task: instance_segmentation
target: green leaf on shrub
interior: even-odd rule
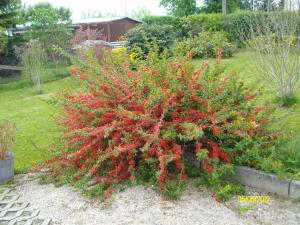
[[[201,139],[204,134],[203,130],[196,125],[192,123],[185,122],[183,123],[182,124],[183,131],[180,135],[179,133],[179,139],[182,141],[186,142],[190,141],[197,140]]]

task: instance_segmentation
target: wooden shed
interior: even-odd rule
[[[103,36],[107,39],[105,40],[109,42],[114,42],[119,41],[121,37],[125,35],[125,33],[136,26],[142,22],[128,17],[108,17],[106,18],[93,18],[74,20],[72,24],[75,30],[80,28],[85,29],[89,29],[94,30],[101,31]]]

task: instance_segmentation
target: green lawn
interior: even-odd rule
[[[297,90],[296,96],[297,102],[291,106],[287,107],[277,107],[277,108],[274,114],[276,117],[273,128],[280,130],[284,129],[290,131],[294,131],[298,134],[300,134],[300,89]],[[262,77],[258,75],[253,72],[254,67],[251,63],[247,63],[250,57],[255,57],[247,52],[245,53],[240,53],[230,60],[230,69],[239,70],[243,80],[249,81],[249,80],[253,83],[262,86],[266,86],[266,82]],[[274,96],[265,89],[262,98],[268,101],[274,101]]]
[[[226,64],[226,75],[236,75],[248,85],[254,86],[262,90],[262,95],[260,98],[260,103],[264,103],[267,102],[272,104],[276,104],[276,100],[266,87],[266,80],[262,77],[255,71],[255,67],[251,60],[252,57],[255,57],[252,52],[246,51],[242,51],[237,53],[231,58],[222,60],[225,66]],[[300,134],[300,88],[296,94],[296,98],[299,100],[296,103],[289,107],[276,107],[276,111],[274,113],[274,121],[272,125],[272,129],[277,130],[283,130],[293,131]],[[201,64],[202,60],[195,60],[197,64]]]
[[[16,133],[17,137],[16,145],[13,150],[15,158],[15,172],[22,172],[33,166],[43,161],[51,156],[51,152],[54,148],[55,143],[59,142],[62,132],[62,130],[57,122],[59,111],[59,109],[47,103],[47,99],[49,99],[57,93],[64,91],[68,86],[70,87],[73,82],[70,77],[56,81],[47,83],[43,85],[43,94],[39,95],[36,95],[33,88],[28,86],[21,88],[24,83],[23,80],[0,85],[0,120],[5,119],[11,119],[16,125],[17,129]]]

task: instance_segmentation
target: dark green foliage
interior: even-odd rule
[[[19,8],[20,4],[20,0],[1,0],[0,3],[0,54],[7,54],[7,47],[10,41],[9,38],[6,33],[8,28],[13,27],[17,22],[17,12]]]
[[[204,5],[201,9],[202,12],[209,13],[221,13],[222,11],[222,1],[220,0],[204,0]],[[242,1],[240,0],[227,0],[227,13],[232,13],[238,9],[243,9],[244,7],[244,5]]]
[[[203,174],[199,179],[195,181],[195,185],[199,187],[203,186],[208,188],[213,192],[213,196],[215,197],[217,201],[222,202],[229,200],[232,196],[236,195],[240,195],[245,193],[243,186],[237,181],[236,176],[233,165],[227,165],[223,164],[225,165],[220,165],[210,174]]]
[[[8,28],[16,24],[17,16],[16,18],[17,12],[18,8],[19,10],[20,4],[20,0],[1,0],[0,3],[0,27],[7,28]]]
[[[53,7],[50,3],[40,3],[29,7],[23,12],[22,19],[22,23],[26,28],[26,32],[25,34],[28,39],[38,39],[44,48],[51,57],[54,53],[53,47],[56,46],[66,48],[68,44],[71,34],[71,27],[70,29],[71,19],[70,21],[71,14],[70,10],[62,7],[58,8]]]
[[[58,176],[56,177],[49,174],[41,174],[43,175],[39,176],[39,181],[37,182],[41,185],[46,185],[51,183],[56,187],[60,187],[68,183],[68,181],[66,177],[67,176]]]
[[[277,9],[282,7],[281,2],[277,2],[273,0],[257,0],[255,1],[254,2],[254,7],[259,10],[266,11],[273,11]]]
[[[102,198],[106,190],[105,189],[102,185],[97,185],[85,191],[84,193],[87,197],[94,198],[100,198],[98,199],[102,200]]]
[[[155,183],[156,177],[155,164],[156,166],[157,161],[153,160],[149,160],[141,164],[141,166],[137,169],[136,173],[137,181],[141,183],[145,183],[149,182],[153,184]]]
[[[39,178],[38,184],[40,185],[44,185],[48,184],[53,183],[55,178],[53,176],[42,174]]]
[[[244,6],[240,9],[245,10],[253,10],[253,1],[251,0],[242,0],[242,5]]]
[[[231,57],[236,49],[234,45],[231,44],[227,37],[227,33],[223,31],[204,31],[191,38],[183,39],[185,40],[175,42],[174,47],[174,51],[176,55],[180,55],[185,56],[189,50],[194,58],[208,58],[213,57],[214,59],[217,55],[217,49],[220,48],[222,49],[222,54],[223,58]]]
[[[143,23],[144,22],[149,25],[169,25],[174,27],[178,29],[184,24],[184,19],[180,17],[172,16],[166,15],[168,16],[157,16],[149,15],[151,16],[147,16],[143,19]]]
[[[241,11],[236,13],[228,15],[226,18],[226,28],[228,32],[231,36],[231,40],[241,45],[245,38],[250,35],[250,31],[251,23],[259,24],[258,23],[267,20],[263,18],[266,18],[268,13],[262,12]]]
[[[221,31],[225,29],[225,22],[223,17],[221,14],[217,14],[211,13],[213,14],[208,14],[200,13],[202,14],[197,14],[189,16],[185,19],[185,26],[188,31],[193,35],[197,34],[203,31]]]
[[[195,14],[198,10],[197,6],[196,5],[197,1],[195,0],[161,0],[160,3],[160,5],[166,8],[171,15],[177,16],[181,17],[186,16],[193,14]]]
[[[202,170],[198,168],[193,165],[187,160],[185,160],[184,165],[186,172],[187,176],[191,178],[194,178],[203,176],[205,172]]]
[[[232,165],[219,165],[216,169],[212,174],[208,174],[202,171],[190,164],[186,162],[185,166],[188,176],[194,178],[194,184],[198,187],[202,187],[209,188],[212,192],[217,201],[223,202],[229,200],[233,196],[239,194],[244,194],[244,188],[240,184],[236,178],[236,174]]]
[[[283,136],[283,137],[276,141],[273,146],[265,147],[267,141],[259,140],[252,138],[245,139],[236,146],[237,154],[238,152],[239,157],[234,158],[234,163],[238,165],[242,165],[260,169],[264,171],[273,173],[283,177],[293,178],[296,179],[300,179],[300,161],[299,140],[289,141],[291,137],[287,136]]]
[[[16,65],[19,63],[20,59],[20,57],[18,49],[16,49],[24,43],[24,40],[22,36],[13,36],[8,38],[7,46],[5,51],[1,54],[0,55],[0,64],[11,65]]]
[[[141,25],[137,27],[136,27],[128,32],[126,35],[127,44],[127,48],[131,51],[136,51],[137,49],[141,50],[144,54],[148,54],[150,49],[150,47],[155,41],[161,53],[164,49],[170,49],[176,36],[174,31],[173,30],[172,26],[164,25]]]
[[[240,0],[240,5],[239,3],[240,9],[246,10],[265,11],[283,10],[284,8],[284,0],[277,1],[271,0]]]
[[[166,184],[163,189],[159,189],[162,194],[168,198],[172,200],[179,200],[183,193],[186,189],[187,185],[186,182],[185,182],[180,179],[173,179],[166,183]]]
[[[192,15],[185,18],[184,23],[185,30],[191,35],[196,35],[203,31],[224,31],[228,32],[228,36],[230,41],[241,46],[244,39],[250,36],[250,27],[251,23],[258,24],[267,21],[268,13],[260,11],[255,12],[249,11],[240,11],[235,13],[227,15],[225,17],[220,14],[215,13],[205,14],[204,13]],[[282,12],[282,16],[286,15]],[[300,20],[299,25],[300,27]]]
[[[150,16],[146,16],[143,20],[144,23],[148,25],[153,25],[166,26],[164,25],[172,26],[174,31],[177,38],[180,38],[187,35],[187,34],[184,28],[185,20],[185,19],[181,17],[169,16],[170,15],[164,16],[158,16],[148,15]]]
[[[278,97],[274,99],[274,102],[282,106],[283,107],[290,107],[300,102],[298,100],[295,96],[291,96],[289,97],[288,97],[284,99],[282,99]]]
[[[255,12],[249,11],[239,11],[239,12],[232,14],[226,16],[226,29],[230,35],[230,37],[231,41],[236,43],[240,46],[244,45],[243,44],[242,42],[248,39],[251,35],[251,24],[257,26],[259,26],[260,23],[263,27],[267,25],[261,23],[265,23],[268,21],[272,21],[273,20],[269,18],[269,14],[266,12],[259,11]],[[294,13],[292,12],[278,12],[279,16],[285,17],[288,13]],[[299,21],[299,27],[300,25],[300,19]]]
[[[175,39],[181,40],[184,38],[196,36],[203,32],[208,32],[220,31],[227,32],[226,35],[230,43],[239,47],[243,47],[245,38],[250,35],[250,23],[253,22],[256,24],[267,20],[268,13],[260,11],[259,12],[245,11],[241,11],[224,16],[219,13],[212,13],[208,14],[204,13],[191,15],[184,18],[172,16],[148,16],[144,18],[145,24],[130,31],[126,36],[128,41],[129,41],[128,46],[130,50],[134,50],[134,48],[141,48],[144,53],[149,52],[149,48],[145,44],[147,40],[151,42],[156,38],[161,51],[165,48],[169,49]],[[300,20],[299,25],[300,27]]]

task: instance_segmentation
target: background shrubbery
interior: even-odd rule
[[[176,37],[176,33],[174,31],[172,26],[166,25],[141,25],[131,30],[126,34],[127,46],[129,50],[130,51],[134,52],[138,52],[142,51],[142,53],[147,54],[148,54],[150,50],[151,44],[156,43],[159,50],[161,52],[165,49],[171,49],[171,48]]]
[[[225,23],[224,16],[221,14],[211,13],[213,14],[206,14],[202,13],[204,14],[199,14],[191,15],[185,18],[185,20],[184,25],[187,31],[192,35],[196,35],[201,32],[206,31],[224,31],[225,29]]]
[[[232,45],[227,37],[227,33],[223,31],[203,31],[197,35],[192,38],[188,38],[181,41],[176,41],[174,45],[174,54],[185,55],[190,51],[191,56],[195,57],[204,58],[216,57],[217,48],[221,48],[223,51],[223,57],[231,57],[235,50],[235,46]]]
[[[204,13],[191,15],[186,17],[162,16],[148,16],[144,18],[144,24],[128,32],[127,37],[128,43],[128,47],[132,52],[137,47],[142,49],[143,53],[147,54],[149,50],[147,46],[147,42],[151,42],[155,39],[157,40],[160,50],[166,49],[170,50],[177,39],[175,47],[177,50],[179,41],[183,50],[193,49],[194,54],[198,57],[215,57],[215,48],[224,47],[224,57],[230,57],[234,53],[232,46],[245,47],[244,41],[251,36],[251,24],[257,24],[267,20],[268,14],[267,12],[240,11],[225,16],[216,13],[206,14]],[[209,40],[206,35],[211,35],[213,40]],[[283,17],[289,12],[282,13],[279,15]],[[204,54],[204,49],[209,51]],[[200,38],[203,37],[205,41]]]
[[[143,22],[147,25],[155,25],[164,26],[166,25],[171,26],[175,34],[176,39],[177,38],[181,38],[185,36],[186,34],[184,27],[184,18],[180,17],[170,16],[145,16],[147,17],[143,18]]]

